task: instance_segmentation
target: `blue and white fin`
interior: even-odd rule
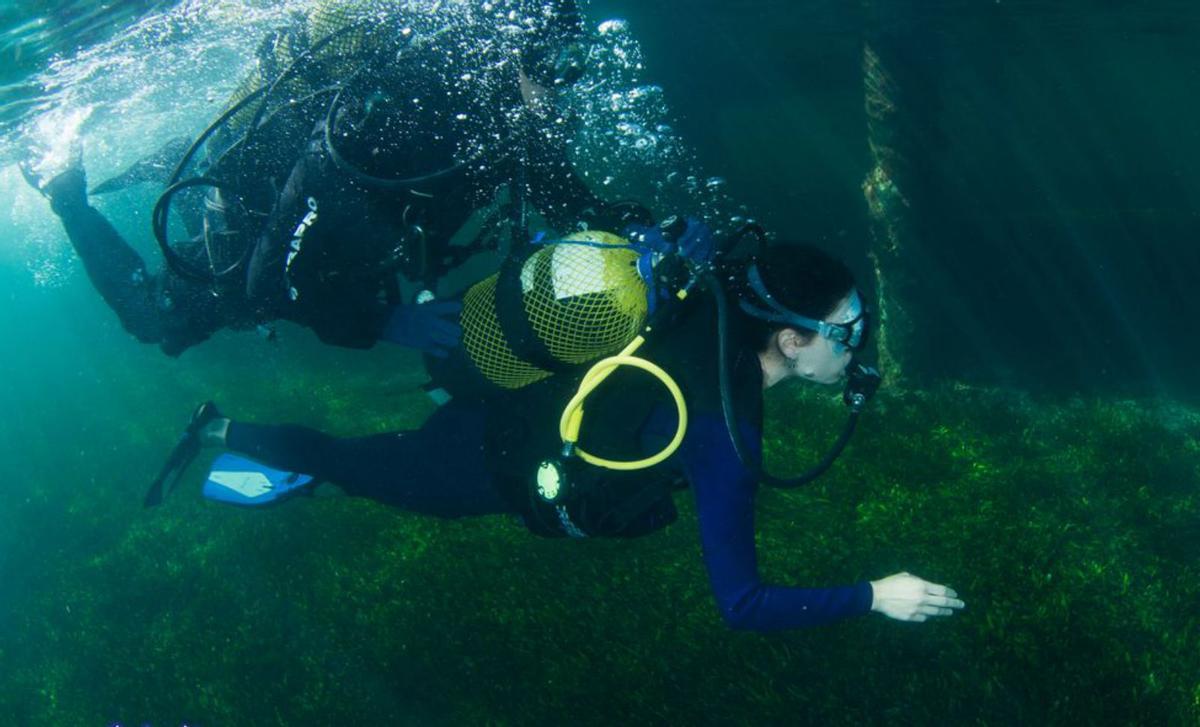
[[[202,490],[204,497],[214,501],[243,506],[259,506],[277,502],[296,493],[312,483],[315,479],[309,475],[278,470],[243,456],[231,453],[222,453],[213,463]]]

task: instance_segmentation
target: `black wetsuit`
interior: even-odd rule
[[[324,342],[361,349],[375,344],[394,304],[396,269],[414,269],[416,277],[439,271],[440,259],[413,262],[413,256],[437,257],[447,252],[449,240],[478,208],[490,202],[500,186],[508,184],[519,190],[521,199],[559,229],[568,229],[580,221],[611,230],[624,223],[618,212],[595,197],[573,171],[564,150],[562,134],[546,134],[540,127],[551,122],[517,106],[506,145],[433,180],[413,184],[401,190],[372,188],[333,164],[320,127],[289,173],[261,231],[249,240],[236,230],[222,239],[224,244],[252,250],[252,257],[218,282],[192,280],[167,267],[155,275],[101,214],[86,203],[79,172],[79,189],[70,188],[70,178],[52,183],[52,204],[95,287],[129,332],[143,342],[158,343],[168,355],[176,355],[222,328],[246,328],[280,318],[311,328]],[[205,215],[209,231],[238,227],[209,193]],[[196,240],[180,245],[180,256],[204,263],[204,243]],[[412,245],[412,225],[419,226],[426,245]],[[393,176],[411,172],[400,168]]]
[[[505,396],[485,401],[458,397],[435,413],[420,430],[340,440],[306,428],[232,423],[228,446],[279,468],[307,473],[339,484],[349,492],[412,511],[444,517],[517,512],[537,533],[564,535],[564,529],[554,510],[532,504],[527,491],[538,459],[558,451],[558,417],[572,387],[570,376],[560,375]],[[754,531],[756,479],[736,457],[722,414],[717,386],[717,338],[712,314],[699,309],[645,347],[644,356],[666,368],[678,382],[690,407],[688,430],[681,449],[665,463],[653,469],[607,477],[607,492],[568,508],[570,518],[584,529],[601,528],[603,535],[635,535],[656,530],[675,519],[671,482],[680,476],[696,497],[704,559],[721,615],[732,628],[762,631],[816,625],[868,612],[873,594],[867,582],[842,587],[806,589],[763,584],[758,575]],[[658,384],[639,372],[619,371],[589,398],[581,443],[599,455],[629,460],[658,450],[675,432],[676,413]],[[756,459],[761,456],[763,374],[753,347],[742,346],[734,368],[734,395],[744,438]],[[622,501],[638,505],[622,513]]]

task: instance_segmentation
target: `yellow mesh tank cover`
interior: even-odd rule
[[[644,324],[647,312],[646,287],[636,270],[637,254],[622,237],[602,231],[583,231],[544,245],[527,259],[521,269],[519,291],[498,290],[498,273],[480,282],[466,293],[461,321],[464,331],[464,345],[473,363],[488,380],[503,388],[516,389],[550,376],[550,372],[520,358],[506,340],[496,315],[497,295],[521,295],[524,314],[547,351],[557,360],[567,364],[583,364],[618,352],[636,336]]]

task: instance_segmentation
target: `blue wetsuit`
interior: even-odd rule
[[[684,475],[696,499],[704,561],[722,618],[731,628],[764,631],[820,625],[868,612],[874,595],[868,582],[834,588],[799,588],[764,584],[758,575],[753,514],[758,481],[737,458],[719,408],[719,398],[707,392],[713,374],[702,353],[714,340],[699,333],[712,321],[681,327],[678,339],[695,344],[676,347],[677,357],[664,354],[655,361],[671,360],[689,403],[689,428],[681,449],[672,459],[676,470]],[[337,483],[352,495],[368,497],[403,509],[443,517],[526,512],[503,493],[506,485],[488,454],[488,406],[469,399],[455,399],[435,413],[420,430],[341,440],[303,427],[232,424],[228,439],[229,446],[282,469],[304,472]],[[610,408],[625,414],[625,431],[632,431],[644,450],[655,449],[675,431],[675,410],[631,387],[635,394],[609,401]],[[761,402],[762,374],[755,355],[743,355],[735,369],[738,398],[747,403],[741,419],[744,438],[757,460],[761,455]],[[632,420],[641,424],[629,427],[631,400],[649,401],[647,414]],[[588,414],[602,420],[606,415],[604,401],[598,401]],[[541,418],[558,422],[553,414]]]
[[[874,595],[870,583],[864,582],[849,586],[828,588],[799,588],[764,584],[759,578],[755,545],[754,506],[758,485],[756,479],[738,460],[723,420],[710,413],[691,418],[684,448],[683,467],[696,500],[703,557],[722,618],[731,628],[762,631],[821,625],[849,616],[868,613]],[[762,439],[745,426],[744,432],[746,442],[757,443]]]

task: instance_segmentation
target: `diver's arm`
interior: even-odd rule
[[[740,630],[768,631],[821,625],[870,612],[873,598],[872,586],[866,582],[832,588],[803,588],[766,585],[759,578],[755,547],[754,514],[755,478],[739,461],[721,416],[702,412],[690,421],[684,447],[684,467],[696,499],[704,560],[722,618],[729,627]],[[745,441],[752,446],[761,442],[757,432],[747,425],[742,428]]]

